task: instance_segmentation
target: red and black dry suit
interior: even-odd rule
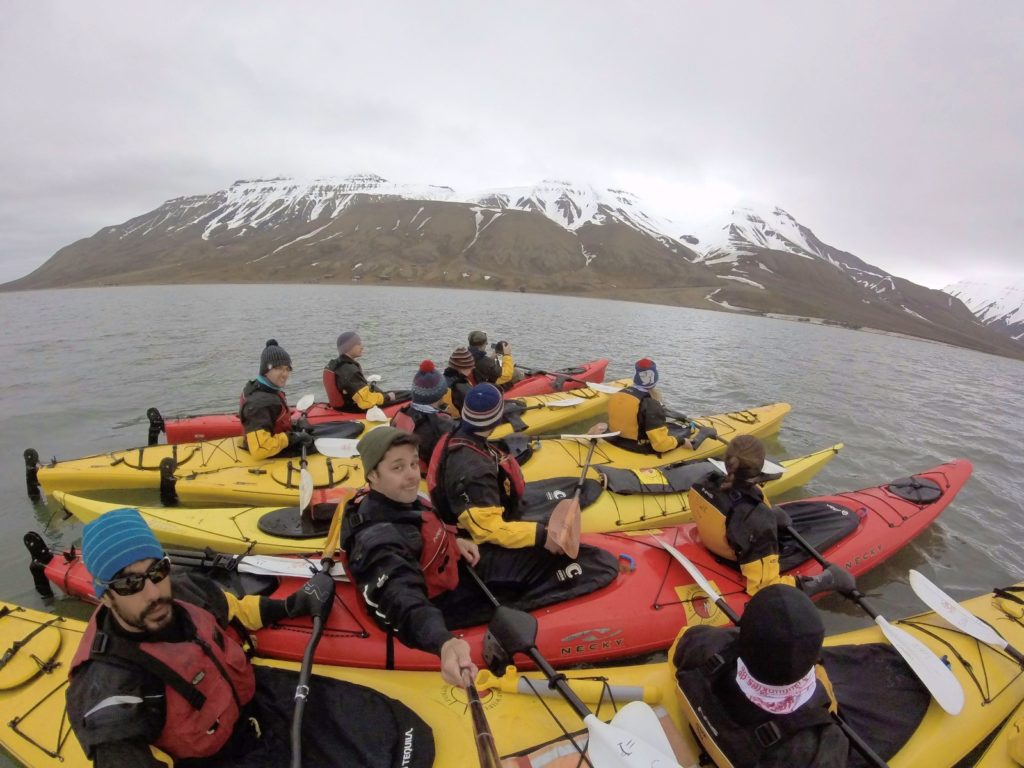
[[[357,413],[367,411],[375,406],[382,406],[385,402],[385,394],[374,389],[364,376],[360,363],[346,354],[333,359],[327,364],[326,369],[334,372],[336,388],[342,399],[340,410]]]
[[[421,475],[426,475],[434,448],[442,436],[452,431],[456,425],[456,421],[446,413],[428,406],[418,408],[416,404],[410,403],[402,408],[391,418],[391,425],[401,430],[415,434],[419,439],[418,449]]]
[[[244,432],[243,445],[255,459],[264,459],[279,455],[293,446],[291,414],[284,392],[256,378],[248,382],[241,393],[239,415]]]
[[[733,765],[748,768],[846,768],[850,743],[830,715],[832,700],[823,668],[819,667],[819,681],[810,699],[790,714],[772,714],[750,702],[736,683],[738,629],[697,625],[687,630],[680,639],[673,658],[678,685],[692,711],[687,713],[687,718],[699,717],[696,729],[703,739],[708,737]]]
[[[297,671],[251,666],[230,625],[253,629],[283,616],[283,601],[254,596],[238,599],[202,576],[175,574],[171,624],[157,632],[130,633],[124,630],[104,605],[96,609],[72,665],[67,693],[68,719],[84,750],[98,768],[154,768],[165,765],[153,757],[152,744],[190,768],[270,768],[290,763],[289,732]],[[312,717],[303,722],[304,758],[316,765],[366,765],[405,766],[403,755],[407,730],[413,728],[413,765],[428,766],[433,762],[433,743],[429,728],[403,705],[362,687],[313,676],[310,695],[322,717],[331,717],[329,728]]]
[[[452,539],[442,544],[439,529],[454,537],[454,526],[445,527],[419,500],[410,504],[396,502],[373,490],[349,503],[343,516],[341,543],[347,554],[349,569],[371,613],[382,627],[393,629],[400,641],[413,648],[439,654],[441,646],[454,635],[449,630],[486,622],[493,613],[493,606],[467,572]],[[591,547],[594,554],[581,551],[577,569],[567,557],[555,557],[543,549],[509,549],[483,543],[475,570],[501,602],[527,611],[587,593],[613,580],[617,572],[613,556]]]

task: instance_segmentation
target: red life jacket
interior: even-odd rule
[[[459,582],[458,565],[460,554],[456,541],[457,529],[453,526],[446,526],[430,508],[425,507],[418,511],[422,544],[419,561],[420,569],[423,573],[429,599],[456,588]],[[372,522],[396,522],[386,513],[378,513],[372,500],[364,506],[368,493],[364,491],[355,497],[345,509],[345,516],[354,529]]]
[[[181,642],[138,642],[99,631],[96,622],[99,611],[94,612],[71,664],[71,672],[90,659],[116,658],[126,660],[161,679],[165,685],[166,716],[163,730],[154,745],[176,759],[208,757],[217,753],[230,738],[242,709],[254,696],[256,676],[240,644],[224,635],[211,613],[187,602],[175,601],[176,605],[185,610],[194,628],[191,639]]]
[[[498,471],[501,497],[514,506],[523,495],[525,490],[525,482],[520,465],[514,456],[502,450],[494,443],[489,442],[484,446],[479,445],[476,441],[450,433],[444,435],[438,442],[431,457],[426,478],[428,489],[435,509],[445,520],[452,520],[454,517],[445,487],[445,466],[450,450],[455,447],[466,447],[494,462]]]
[[[323,385],[331,408],[340,409],[345,407],[346,403],[343,395],[337,386],[337,379],[335,373],[335,369],[328,365],[324,370],[322,376]]]
[[[292,432],[291,410],[288,405],[286,395],[282,390],[271,393],[276,395],[281,402],[281,409],[275,418],[272,428],[272,434]],[[239,411],[240,415],[246,401],[244,389],[239,401]]]

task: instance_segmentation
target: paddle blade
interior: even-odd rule
[[[558,503],[552,513],[547,524],[548,534],[548,544],[554,545],[557,549],[551,551],[560,551],[572,558],[577,558],[579,551],[581,532],[581,509],[578,497],[566,499]]]
[[[910,583],[915,593],[925,604],[959,630],[983,642],[1005,650],[1007,642],[998,632],[969,612],[921,573],[911,569],[909,573]]]
[[[622,388],[594,382],[587,382],[586,387],[602,393],[609,394],[614,394],[621,391]]]
[[[902,656],[942,709],[953,716],[959,714],[964,705],[964,692],[960,683],[950,670],[935,653],[916,638],[900,628],[892,625],[883,616],[876,616],[875,621],[891,644]]]
[[[299,494],[299,507],[300,513],[307,509],[311,503],[314,489],[314,482],[311,474],[304,466],[300,471]]]
[[[248,555],[238,559],[237,568],[239,572],[285,577],[304,578],[308,579],[315,571],[315,566],[308,561],[301,558],[266,555]],[[333,578],[341,580],[348,580],[343,564],[337,563],[331,567],[330,574]]]
[[[389,418],[380,407],[375,406],[366,411],[366,421],[373,422],[384,423],[389,421]]]
[[[349,438],[331,438],[325,437],[316,439],[314,444],[318,452],[323,455],[332,458],[352,458],[359,455],[357,448],[358,440]]]
[[[310,394],[306,394],[298,400],[295,407],[297,411],[303,412],[307,411],[314,403],[314,395]]]
[[[595,768],[647,768],[654,766],[661,768],[681,767],[673,755],[670,746],[667,751],[649,743],[627,729],[601,721],[591,713],[584,720],[588,730],[588,745],[587,752],[591,762]],[[641,708],[647,706],[636,701]],[[667,742],[662,731],[661,739]]]
[[[654,710],[644,702],[634,701],[625,705],[611,720],[610,724],[633,734],[645,743],[669,755],[673,754],[672,746],[658,717]]]
[[[543,403],[543,406],[549,408],[558,408],[573,407],[586,402],[586,400],[582,398],[573,396],[562,399]]]

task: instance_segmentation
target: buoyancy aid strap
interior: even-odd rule
[[[97,630],[90,652],[90,658],[112,657],[121,659],[156,676],[166,685],[176,691],[193,709],[200,710],[205,704],[206,696],[198,690],[192,682],[186,680],[177,672],[160,660],[142,651],[136,643]],[[191,639],[195,639],[194,632]]]

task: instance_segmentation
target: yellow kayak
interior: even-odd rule
[[[289,507],[297,520],[297,489],[283,489],[270,495],[277,505],[206,508],[147,506],[139,509],[160,540],[170,546],[202,549],[208,547],[221,552],[274,554],[309,551],[322,543],[322,539],[299,539],[274,536],[260,529],[259,524],[267,515],[288,514],[282,510]],[[602,489],[594,483],[598,496],[582,510],[582,530],[587,533],[616,532],[670,526],[690,521],[687,492],[621,494]],[[829,462],[844,447],[841,443],[810,455],[780,462],[786,471],[780,478],[767,484],[764,489],[770,498],[802,485]],[[124,506],[56,491],[53,498],[65,509],[83,522],[88,522],[111,510]],[[530,483],[527,487],[527,498],[540,497],[554,503],[570,494],[577,478],[566,478],[555,486],[551,483]],[[337,499],[337,494],[320,496],[321,503],[328,504]],[[354,468],[347,477],[361,479],[352,488],[361,483],[362,472]],[[240,482],[254,476],[235,470]],[[230,473],[221,472],[196,479],[213,478]],[[235,499],[242,495],[236,491],[228,498]],[[179,490],[189,487],[187,483],[179,483]]]
[[[0,603],[0,648],[14,648],[16,641],[23,641],[0,674],[0,710],[13,725],[0,729],[0,744],[23,765],[77,768],[89,765],[66,723],[64,694],[68,667],[86,624]],[[965,706],[958,716],[947,715],[933,700],[910,738],[888,762],[892,768],[948,768],[955,765],[1012,713],[1024,697],[1024,677],[1019,666],[1005,655],[964,635],[932,614],[923,614],[895,623],[948,661],[965,692]],[[575,762],[561,763],[551,759],[552,742],[585,730],[580,718],[559,698],[538,698],[538,692],[550,693],[538,674],[518,675],[513,672],[497,680],[477,679],[484,706],[498,749],[510,767],[578,765],[579,757],[570,743],[564,753]],[[315,673],[362,684],[407,704],[432,727],[437,753],[435,765],[445,768],[476,765],[476,749],[465,693],[444,683],[437,673],[389,671],[316,666]],[[680,710],[673,670],[668,661],[652,664],[567,671],[570,683],[600,719],[609,720],[629,700],[644,699],[662,716],[681,764],[692,764],[697,747]],[[1001,612],[987,595],[964,602],[963,606],[993,626],[1013,644],[1024,647],[1024,627]],[[880,629],[873,627],[827,638],[827,646],[885,642]],[[278,668],[297,669],[296,663],[258,661]],[[707,623],[721,623],[722,615],[713,609]],[[540,754],[535,760],[511,755]],[[31,634],[47,622],[54,622],[39,633]],[[306,716],[315,716],[316,706],[309,707]]]
[[[68,460],[57,460],[39,465],[36,474],[38,482],[48,494],[58,491],[76,492],[97,490],[158,489],[161,485],[161,464],[171,459],[170,470],[176,477],[193,477],[225,469],[238,469],[242,475],[267,465],[277,468],[267,471],[275,475],[288,476],[292,465],[297,484],[298,458],[255,460],[242,446],[242,440],[236,436],[202,442],[145,446]],[[595,418],[607,409],[610,393],[585,387],[565,392],[516,398],[523,408],[518,414],[518,430],[514,432],[512,423],[503,423],[492,433],[495,439],[515,434],[534,435],[558,431],[567,425]],[[309,467],[321,488],[341,484],[350,485],[363,483],[358,459],[339,462],[312,454],[309,458]],[[600,386],[604,389],[627,386],[630,380],[625,379]],[[347,468],[357,468],[360,478],[349,478]],[[379,426],[378,422],[363,422],[364,430]],[[223,497],[216,495],[204,497],[208,501],[215,501]],[[235,503],[245,503],[245,497],[239,497]],[[331,471],[334,467],[343,468],[335,474]]]

